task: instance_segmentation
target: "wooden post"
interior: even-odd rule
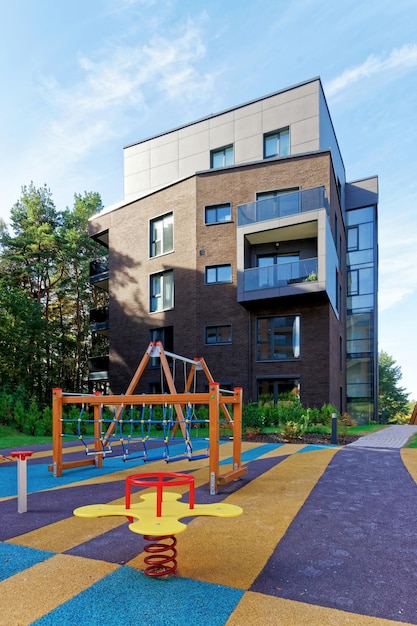
[[[234,416],[233,425],[233,470],[239,469],[241,465],[241,447],[242,425],[242,388],[234,388],[234,397],[236,402],[233,406],[233,418]]]
[[[94,429],[94,446],[96,454],[95,455],[95,463],[96,467],[101,468],[103,464],[103,445],[101,439],[102,435],[101,428],[101,417],[102,405],[94,405],[93,409]],[[101,396],[103,392],[98,391],[94,392],[94,396]]]

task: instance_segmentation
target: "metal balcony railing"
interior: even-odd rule
[[[109,327],[109,306],[103,306],[95,309],[91,309],[89,315],[90,329],[92,332],[96,332],[108,329]]]
[[[94,283],[102,281],[108,279],[109,275],[108,258],[106,255],[97,259],[90,261],[90,283]]]
[[[297,262],[278,264],[262,267],[251,268],[244,270],[244,292],[266,289],[271,289],[279,287],[284,287],[296,283],[317,281],[317,274],[318,262],[317,258],[310,258],[301,260]]]
[[[88,377],[90,381],[97,380],[107,380],[109,377],[109,355],[93,357],[89,358],[89,377]]]
[[[246,204],[237,207],[237,214],[238,226],[243,226],[255,223],[289,216],[309,211],[325,208],[328,213],[329,209],[325,186],[321,186],[305,190],[281,194],[271,198],[260,200]]]

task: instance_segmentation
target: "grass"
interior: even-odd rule
[[[405,447],[410,448],[417,448],[417,433],[415,433],[410,439]]]
[[[0,449],[4,449],[22,447],[26,447],[33,445],[47,443],[52,443],[52,437],[40,436],[39,437],[27,435],[5,425],[0,425]]]
[[[356,435],[360,436],[372,433],[387,427],[387,425],[383,425],[374,423],[364,425],[351,427],[347,429],[345,434],[350,435]],[[316,427],[313,426],[307,431],[313,433],[327,434],[331,434],[331,427],[320,425]],[[266,427],[262,429],[262,433],[273,434],[278,434],[280,431],[280,429],[276,427]]]

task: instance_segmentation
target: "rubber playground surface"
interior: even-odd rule
[[[0,626],[40,625],[44,626],[119,625],[123,623],[151,626],[189,625],[222,626],[292,625],[296,626],[417,624],[416,522],[417,518],[417,451],[412,449],[382,449],[254,443],[244,442],[241,449],[249,471],[239,480],[220,487],[218,495],[209,495],[208,459],[178,461],[168,465],[163,460],[144,465],[142,461],[123,462],[120,457],[106,457],[102,469],[91,467],[66,470],[61,478],[54,478],[47,468],[52,453],[47,447],[38,447],[27,463],[27,513],[17,513],[17,474],[15,462],[0,462]],[[236,517],[186,517],[187,529],[177,535],[178,575],[156,579],[144,575],[143,536],[130,531],[125,517],[80,518],[73,515],[74,508],[97,503],[123,504],[126,476],[145,471],[191,472],[195,479],[195,503],[225,502],[242,507],[243,513]],[[231,441],[220,445],[221,462],[227,466],[232,456]],[[83,453],[74,445],[65,448],[66,456]],[[176,487],[172,490],[183,493],[186,502],[188,487]],[[140,489],[133,495],[139,501]]]

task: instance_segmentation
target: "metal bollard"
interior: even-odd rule
[[[10,456],[18,459],[17,464],[18,495],[18,513],[23,513],[27,512],[27,465],[26,458],[31,456],[34,453],[31,451],[16,451],[10,453]]]
[[[336,412],[332,414],[331,431],[331,441],[332,445],[337,445],[338,441],[338,424]]]

